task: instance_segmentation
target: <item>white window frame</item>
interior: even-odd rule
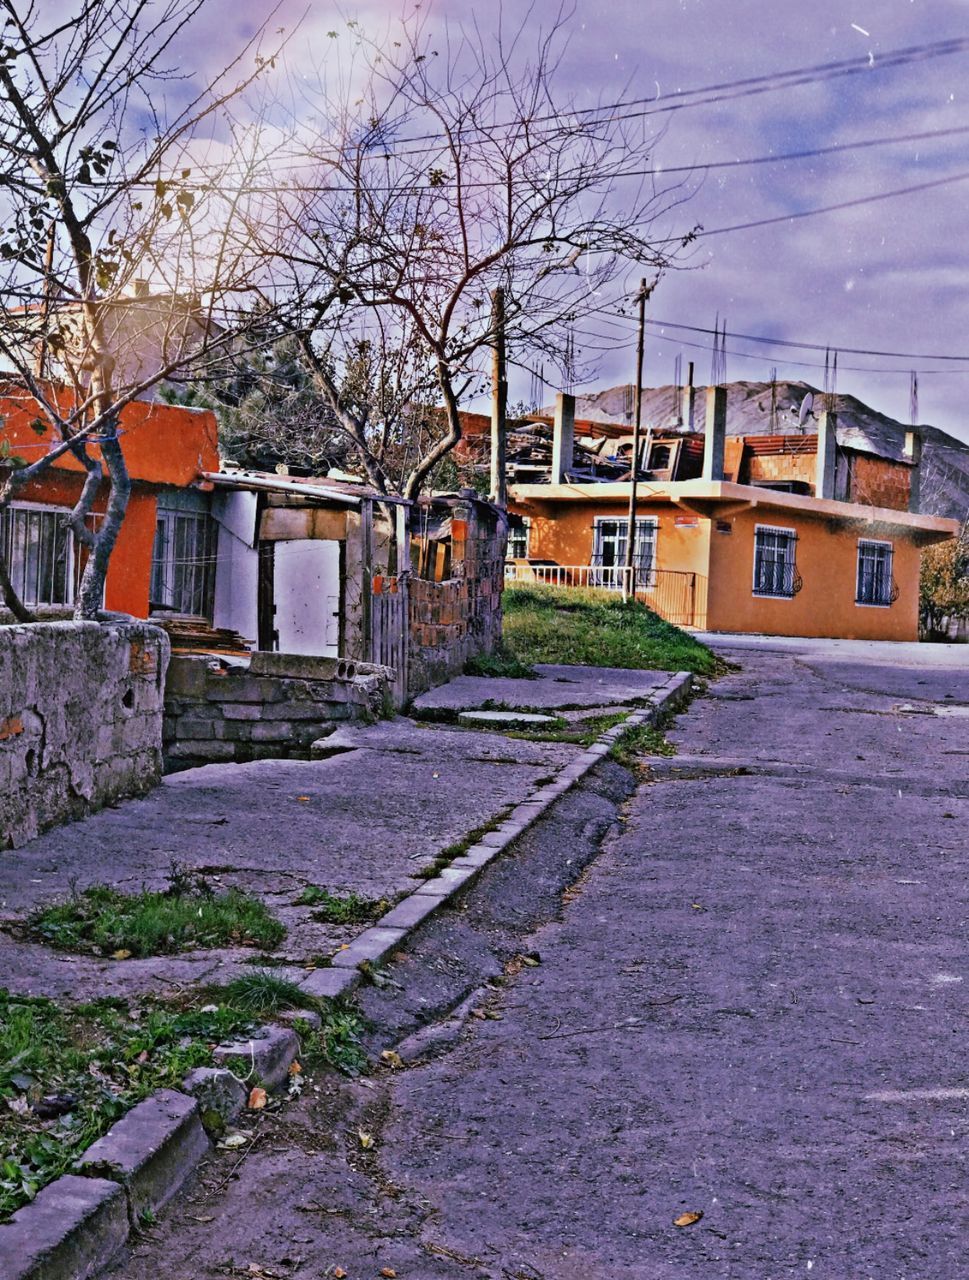
[[[177,583],[179,576],[191,574],[191,583],[187,591],[194,598],[201,596],[201,610],[193,611],[200,616],[212,617],[214,609],[215,564],[217,559],[218,527],[208,511],[189,508],[167,507],[159,504],[156,513],[155,538],[153,544],[150,583],[152,602],[167,609],[176,607],[166,603],[167,598],[174,600],[180,586],[185,590],[185,583]],[[190,521],[198,526],[197,538],[202,538],[203,554],[179,559],[175,555],[177,540],[176,529],[178,520]],[[166,600],[156,599],[155,587],[159,585]]]
[[[798,536],[796,528],[755,523],[752,571],[752,595],[759,599],[782,600],[793,600],[798,591],[793,589],[789,592],[769,592],[758,590],[758,534],[782,535],[788,540],[791,553],[789,564],[792,571],[796,572],[796,555]],[[789,562],[785,559],[785,567]]]
[[[659,520],[654,516],[637,516],[634,549],[634,563],[637,589],[648,590],[656,585]],[[628,520],[627,516],[594,516],[592,554],[590,558],[593,568],[622,569],[625,563],[624,548],[622,562],[607,566],[596,563],[597,550],[601,545],[603,525],[610,524],[618,526],[615,536],[617,550],[625,543]],[[637,560],[641,532],[648,528],[650,532],[649,540],[651,549],[648,574],[643,574]],[[606,584],[610,589],[620,590],[622,586],[621,575],[612,574],[613,581]],[[590,586],[594,584],[590,573]]]
[[[855,604],[858,608],[890,608],[893,602],[891,598],[892,593],[894,558],[894,545],[892,541],[867,538],[859,538],[857,545]],[[889,598],[883,601],[869,601],[860,599],[861,592],[862,546],[877,547],[881,549],[887,549],[887,561],[886,566],[887,574],[888,594]]]
[[[73,606],[76,594],[75,571],[75,541],[71,530],[66,526],[59,531],[66,541],[65,590],[66,599],[62,601],[39,600],[19,591],[20,575],[15,575],[12,560],[7,564],[14,587],[18,592],[25,606],[32,607],[67,608]],[[71,514],[70,507],[26,501],[13,501],[4,510],[13,513],[20,511],[46,514],[56,518],[64,518]],[[4,511],[0,511],[0,520],[5,520]]]

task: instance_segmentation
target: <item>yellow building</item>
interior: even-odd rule
[[[837,448],[834,419],[822,413],[816,436],[762,438],[751,442],[725,438],[725,398],[722,388],[709,388],[702,454],[697,436],[646,437],[639,471],[634,569],[636,595],[676,624],[717,631],[883,640],[917,639],[920,555],[922,547],[957,536],[957,521],[917,513],[918,497],[919,452],[917,434],[913,432],[902,459],[855,455]],[[560,396],[553,429],[553,461],[548,483],[514,483],[508,492],[513,527],[509,578],[621,590],[626,582],[625,559],[630,480],[570,480],[568,461],[573,457],[574,401]],[[678,478],[691,467],[671,468],[669,446],[685,440],[677,452],[694,457],[697,476]]]

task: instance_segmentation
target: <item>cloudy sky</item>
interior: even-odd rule
[[[883,68],[891,52],[969,35],[966,0],[636,0],[575,0],[565,15],[570,44],[560,69],[559,88],[579,105],[655,96],[657,106],[675,105],[677,93],[857,57],[871,64],[860,74],[730,99],[679,109],[657,117],[666,127],[653,156],[663,167],[697,166],[694,197],[669,230],[700,223],[707,232],[760,219],[784,219],[766,226],[707,236],[699,241],[692,270],[669,273],[649,304],[654,320],[711,329],[717,313],[727,321],[727,377],[765,380],[775,366],[779,376],[823,385],[824,346],[839,350],[838,391],[854,393],[883,411],[908,420],[910,370],[918,370],[920,418],[969,440],[969,364],[940,361],[939,355],[969,355],[969,266],[966,261],[968,180],[791,221],[789,215],[969,173],[969,51]],[[185,70],[250,33],[267,12],[266,0],[206,0],[203,23],[182,55]],[[372,22],[402,12],[399,4],[382,0],[340,10],[320,0],[283,0],[274,22],[293,24],[302,14],[298,48],[311,49],[351,16]],[[698,382],[710,376],[709,335],[652,327],[647,348],[647,383],[671,382],[675,357],[696,360]],[[602,349],[594,389],[633,378],[631,321],[600,316],[590,327],[589,341]],[[706,164],[961,127],[968,132],[776,163],[703,170]],[[469,0],[433,0],[432,21],[459,25],[474,18],[487,35],[498,9]],[[538,0],[531,6],[505,0],[505,18],[546,26],[560,10],[554,0]],[[818,344],[821,351],[756,344],[740,334]],[[903,355],[850,355],[851,347]],[[511,394],[528,396],[526,379]]]

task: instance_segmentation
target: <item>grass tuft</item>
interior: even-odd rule
[[[39,909],[27,921],[29,933],[56,948],[125,958],[171,954],[190,949],[238,945],[273,949],[285,936],[285,929],[260,900],[234,888],[222,893],[207,893],[195,888],[125,895],[107,885],[95,885],[75,894],[65,902]]]
[[[515,585],[507,587],[503,594],[503,652],[524,664],[544,663],[589,665],[630,669],[686,670],[703,675],[717,674],[720,666],[712,651],[684,631],[667,622],[639,602],[625,602],[609,591],[583,591],[566,588]]]
[[[465,674],[492,678],[537,679],[538,675],[530,664],[522,661],[502,646],[496,653],[474,655],[466,662],[464,670]]]
[[[256,1015],[270,1015],[282,1010],[316,1007],[315,1003],[296,983],[281,977],[267,969],[256,969],[232,980],[221,990],[221,994],[227,1003],[239,1010]]]

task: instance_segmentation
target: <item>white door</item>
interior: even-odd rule
[[[278,650],[283,653],[330,657],[338,657],[340,612],[340,542],[304,539],[275,542],[274,547],[273,596]]]

